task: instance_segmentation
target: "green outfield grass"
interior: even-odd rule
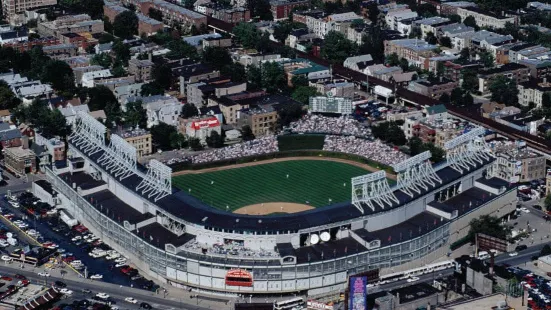
[[[173,178],[173,185],[187,192],[191,189],[190,194],[218,209],[226,210],[226,205],[232,211],[244,206],[266,202],[291,202],[304,204],[308,201],[311,206],[318,207],[329,205],[329,198],[334,203],[349,201],[351,197],[350,178],[370,173],[366,170],[349,164],[328,161],[306,160],[296,160],[245,167],[205,173],[180,175]]]

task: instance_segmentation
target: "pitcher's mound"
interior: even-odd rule
[[[270,202],[268,203],[264,203],[249,205],[238,209],[233,212],[237,214],[256,215],[265,215],[277,213],[296,213],[308,210],[315,209],[311,205],[293,203],[281,202]]]

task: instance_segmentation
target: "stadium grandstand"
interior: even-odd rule
[[[261,216],[232,213],[214,208],[183,190],[172,188],[171,168],[153,159],[146,167],[137,164],[135,149],[116,135],[111,135],[109,142],[105,139],[106,127],[85,113],[78,112],[73,133],[69,138],[69,159],[67,168],[46,168],[47,181],[55,188],[57,207],[64,208],[106,243],[127,257],[139,268],[157,280],[180,287],[191,287],[220,294],[302,294],[316,296],[344,290],[349,275],[378,270],[383,275],[421,266],[445,255],[451,244],[467,236],[470,220],[485,214],[503,215],[515,210],[516,188],[507,182],[486,176],[486,171],[495,159],[482,138],[486,131],[477,128],[446,143],[447,159],[435,165],[429,161],[430,153],[426,152],[413,157],[389,162],[397,176],[395,183],[390,184],[381,171],[352,178],[349,201],[296,213]],[[271,147],[273,140],[265,143]]]

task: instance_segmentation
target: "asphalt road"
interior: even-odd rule
[[[182,299],[178,300],[171,297],[164,298],[162,293],[158,294],[142,290],[111,284],[109,283],[82,279],[81,281],[77,281],[66,279],[60,277],[50,276],[46,280],[50,285],[58,280],[67,284],[67,288],[72,290],[76,293],[70,300],[78,299],[76,297],[89,298],[100,292],[108,293],[112,298],[114,298],[119,309],[136,309],[139,307],[122,301],[127,297],[132,297],[136,299],[140,302],[147,302],[155,309],[169,310],[174,309],[198,310],[209,309],[201,305],[202,298],[187,300]],[[0,265],[0,274],[5,275],[13,275],[17,273],[26,276],[33,283],[44,284],[45,278],[39,276],[31,270],[27,269],[21,269],[14,265],[8,266]],[[84,289],[89,289],[94,293],[87,295],[80,293]],[[224,309],[224,307],[217,307],[220,309]],[[230,305],[225,309],[230,309]]]

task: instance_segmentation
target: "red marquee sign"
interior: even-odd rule
[[[238,286],[251,287],[253,284],[253,278],[251,273],[245,270],[241,269],[233,269],[229,271],[228,271],[225,278],[225,282],[227,286]]]

